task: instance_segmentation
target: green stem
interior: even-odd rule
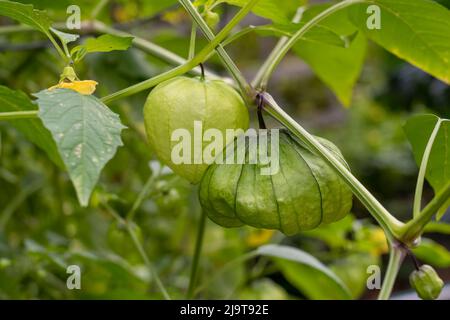
[[[135,246],[139,252],[147,267],[150,271],[153,279],[155,280],[156,284],[166,300],[171,300],[170,296],[169,295],[161,281],[158,275],[153,268],[153,267],[145,251],[136,235],[136,234],[129,223],[127,223],[126,226],[128,232]]]
[[[204,61],[210,52],[212,52],[229,33],[245,16],[249,12],[251,8],[258,0],[252,0],[244,6],[233,18],[219,33],[216,37],[203,48],[195,57],[184,64],[162,74],[129,87],[107,96],[102,99],[103,103],[108,103],[118,99],[126,97],[150,88],[161,82],[182,74],[187,72]]]
[[[407,223],[401,228],[401,234],[400,239],[406,243],[410,243],[420,236],[428,222],[430,222],[433,216],[450,198],[450,180],[440,191],[428,204],[419,214]]]
[[[340,2],[325,10],[313,18],[309,21],[290,38],[276,53],[271,59],[269,64],[265,67],[265,71],[263,75],[258,77],[257,81],[255,81],[258,87],[266,87],[268,81],[275,69],[285,56],[298,40],[300,40],[306,32],[307,32],[318,23],[327,17],[334,13],[351,5],[357,3],[365,1],[363,0],[345,0]]]
[[[166,62],[176,66],[183,65],[189,61],[174,53],[147,40],[113,28],[106,25],[99,21],[94,21],[92,22],[87,22],[83,23],[83,29],[91,29],[97,32],[102,33],[106,33],[110,34],[124,37],[129,36],[133,37],[133,45],[137,48],[154,56],[161,59]],[[197,75],[201,75],[201,70],[198,66],[190,70],[193,73]],[[206,73],[207,76],[213,78],[221,78],[216,74],[207,70]]]
[[[38,112],[37,110],[34,110],[30,111],[25,111],[5,112],[0,112],[0,121],[3,120],[9,120],[24,119],[37,118],[38,116]]]
[[[190,44],[189,48],[188,59],[191,60],[193,59],[195,55],[196,41],[197,26],[195,22],[193,22],[192,25],[190,39]]]
[[[244,96],[249,103],[253,101],[254,96],[254,92],[234,62],[227,53],[220,43],[224,38],[214,46],[222,61],[235,80]],[[189,0],[179,0],[180,4],[188,11],[194,21],[211,44],[215,40],[214,34],[200,14]],[[260,0],[250,0],[236,15],[219,33],[219,35],[223,33],[229,34],[236,24],[244,18],[251,9]],[[209,52],[208,54],[205,58],[209,57]]]
[[[416,185],[414,201],[413,210],[413,218],[419,215],[421,208],[421,204],[423,189],[427,166],[429,158],[434,142],[439,130],[441,125],[442,119],[438,119],[438,120],[431,134],[423,154]]]
[[[159,174],[152,173],[151,175],[140,192],[133,204],[132,207],[126,215],[126,220],[128,221],[132,221],[136,212],[141,205],[144,200],[148,195],[149,194],[152,187],[154,187],[154,184]]]
[[[404,258],[406,254],[404,249],[399,245],[394,243],[391,247],[389,261],[382,287],[378,296],[378,300],[388,300],[391,294],[397,275],[402,263]]]
[[[50,32],[46,33],[46,34],[55,48],[65,64],[68,64],[70,61],[70,55],[66,55],[66,54],[57,42],[53,36]]]
[[[109,0],[100,0],[96,6],[95,6],[90,15],[91,19],[95,19],[104,7],[108,4]]]
[[[4,26],[0,27],[0,35],[6,35],[8,34],[20,32],[37,31],[37,30],[32,28],[32,27],[25,25],[12,25],[8,26]]]
[[[202,211],[198,227],[194,255],[191,270],[189,285],[187,293],[187,299],[192,299],[194,295],[194,290],[196,285],[198,274],[199,265],[205,230],[206,218],[206,214],[202,209]]]
[[[259,69],[252,82],[252,86],[257,89],[261,90],[265,90],[267,86],[267,82],[270,76],[270,69],[278,55],[280,51],[286,44],[289,40],[289,36],[281,37],[271,52],[268,57],[264,62],[260,69]],[[293,23],[299,23],[303,15],[304,7],[299,7],[296,14],[292,20]]]
[[[126,228],[126,229],[130,236],[135,247],[138,251],[152,277],[155,281],[158,288],[166,300],[171,300],[169,295],[158,275],[154,269],[147,254],[144,249],[132,227],[132,222],[128,221],[124,219],[112,208],[106,203],[102,204],[107,210],[117,221],[119,223],[123,224]]]
[[[349,185],[353,192],[387,233],[388,238],[392,239],[398,236],[400,227],[404,225],[388,212],[378,201],[352,174],[331,152],[324,147],[310,134],[300,125],[281,109],[272,97],[268,93],[263,93],[264,98],[267,106],[264,110],[285,126],[303,142],[315,153],[319,156],[338,173],[341,178]]]

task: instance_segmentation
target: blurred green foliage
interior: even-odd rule
[[[142,109],[147,91],[110,105],[128,128],[122,135],[125,146],[121,148],[102,173],[89,208],[81,209],[67,174],[63,172],[43,153],[6,122],[0,122],[0,299],[116,299],[151,299],[162,298],[141,258],[123,227],[112,218],[111,210],[123,216],[129,211],[150,175],[160,166],[146,142],[142,117]],[[417,170],[402,128],[404,122],[413,112],[430,111],[444,117],[450,117],[448,106],[450,92],[447,86],[381,50],[370,46],[364,69],[354,91],[354,99],[350,108],[343,108],[334,96],[298,58],[290,57],[283,63],[271,82],[271,90],[295,118],[313,132],[329,139],[340,147],[355,175],[400,218],[409,218]],[[311,253],[337,274],[355,298],[365,295],[366,266],[383,262],[387,248],[381,230],[374,225],[366,210],[355,201],[354,216],[335,224],[288,238],[276,232],[265,233],[251,228],[224,229],[208,221],[201,261],[198,298],[278,299],[319,297],[326,288],[316,283],[304,290],[305,286],[291,277],[287,269],[300,267],[292,264],[287,268],[265,257],[258,257],[222,270],[226,264],[258,246],[270,242],[295,246]],[[172,297],[183,298],[188,284],[198,220],[200,216],[196,187],[165,170],[157,179],[136,214],[135,229],[150,259]],[[99,19],[151,40],[183,56],[187,56],[190,27],[189,18],[171,1],[121,1],[111,1],[99,15]],[[62,66],[42,35],[29,32],[0,37],[0,84],[31,94],[53,85],[58,81]],[[102,96],[146,79],[170,68],[165,63],[136,49],[123,52],[93,54],[77,67],[79,78],[96,80],[100,83],[96,95]],[[274,43],[273,39],[261,38],[251,33],[229,47],[229,53],[247,76],[253,74]],[[54,21],[64,21],[69,1],[31,1],[20,1],[35,4],[37,8],[48,9]],[[429,241],[419,250],[421,258],[436,262],[438,267],[448,267],[447,238],[435,260]],[[72,264],[82,266],[82,290],[67,290],[66,285],[66,266]],[[82,18],[87,18],[95,3],[91,1],[76,1],[82,9]],[[215,57],[206,65],[225,75],[223,68]],[[233,7],[220,7],[226,18]],[[10,20],[0,18],[0,25],[11,24]],[[299,270],[296,275],[307,277],[306,270]],[[400,288],[407,286],[407,278],[403,277]],[[425,195],[429,199],[433,192],[427,187]],[[207,280],[219,272],[221,276],[211,281]],[[253,15],[248,21],[260,21]],[[21,47],[25,43],[35,46]]]

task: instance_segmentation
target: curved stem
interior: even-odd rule
[[[145,184],[126,216],[126,220],[129,221],[133,220],[134,216],[136,212],[139,208],[144,200],[148,195],[149,194],[152,187],[153,187],[158,174],[152,173],[151,175]]]
[[[124,225],[132,240],[135,247],[138,251],[152,277],[155,281],[158,288],[166,300],[171,300],[169,295],[158,275],[154,269],[145,251],[136,234],[131,225],[131,222],[124,219],[112,208],[106,203],[103,203],[103,205],[112,216],[116,219],[118,223],[120,223]]]
[[[214,47],[222,61],[235,80],[248,103],[254,98],[254,93],[251,87],[233,61],[220,43],[221,41]],[[215,39],[214,34],[207,24],[196,9],[189,0],[179,0],[180,4],[186,9],[196,24],[211,44]],[[237,23],[234,23],[233,27],[229,27],[235,19],[239,21],[244,17],[259,0],[250,0],[240,11],[220,32],[220,34],[227,29],[227,35]],[[208,54],[205,59],[210,55]]]
[[[189,285],[187,293],[187,299],[192,299],[194,295],[194,290],[196,285],[198,274],[199,265],[205,230],[206,218],[206,214],[202,209],[202,211],[198,227],[194,255],[191,270]]]
[[[90,15],[91,19],[95,19],[104,7],[108,4],[109,0],[99,0],[98,4],[95,6]]]
[[[428,222],[432,219],[433,215],[450,199],[450,180],[440,191],[428,204],[419,214],[407,223],[401,228],[400,239],[406,243],[413,241],[420,236]]]
[[[334,13],[355,3],[363,2],[365,0],[345,0],[340,2],[325,10],[313,18],[309,21],[300,29],[287,41],[279,48],[274,52],[276,53],[271,57],[270,62],[265,68],[265,72],[256,79],[255,82],[257,86],[265,87],[274,70],[297,41],[301,39],[306,32],[307,32],[319,22]]]
[[[280,50],[284,47],[289,40],[289,36],[285,36],[280,38],[275,46],[257,73],[252,81],[252,86],[258,89],[265,90],[268,80],[270,76],[269,72],[271,67],[276,59]],[[300,22],[304,12],[304,7],[299,7],[292,21],[294,23],[298,23]]]
[[[161,82],[185,73],[203,62],[206,57],[212,52],[229,33],[245,16],[256,3],[259,0],[252,0],[244,6],[233,18],[219,33],[216,37],[203,48],[195,57],[184,64],[157,76],[134,85],[102,98],[102,102],[106,103],[135,94],[144,90],[151,88]]]
[[[423,186],[425,178],[427,166],[429,158],[434,142],[439,130],[441,125],[442,119],[438,119],[429,139],[424,151],[420,167],[416,185],[414,201],[413,210],[413,218],[419,215],[421,208],[421,202],[422,198]]]
[[[23,119],[38,118],[38,112],[37,110],[33,110],[31,111],[24,111],[4,112],[0,112],[0,121],[3,120],[10,120]]]
[[[404,249],[399,245],[394,243],[391,247],[391,249],[388,266],[386,272],[382,287],[378,296],[378,300],[388,300],[392,292],[393,287],[399,270],[404,258],[406,254]]]
[[[272,97],[267,93],[262,93],[266,103],[267,107],[265,111],[285,126],[303,142],[306,144],[308,148],[319,156],[346,182],[353,192],[387,233],[387,237],[392,240],[398,237],[400,228],[403,224],[388,212],[382,205],[352,174],[331,152],[324,147],[310,134],[299,124],[281,109]]]

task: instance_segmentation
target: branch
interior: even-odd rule
[[[421,235],[425,227],[431,220],[433,216],[450,198],[450,180],[444,187],[428,204],[419,214],[402,227],[401,239],[406,243],[413,241]]]
[[[406,254],[405,250],[399,243],[394,243],[391,247],[389,261],[382,287],[377,300],[388,300],[390,296],[399,270]]]
[[[33,110],[31,111],[25,111],[5,112],[0,112],[0,121],[3,120],[12,120],[23,119],[38,118],[38,112],[37,110]]]

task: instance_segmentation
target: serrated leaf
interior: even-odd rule
[[[65,168],[60,157],[55,143],[50,133],[43,125],[41,119],[18,119],[7,121],[24,135],[29,140],[47,153],[48,157],[56,164],[60,167]],[[32,103],[28,96],[24,93],[20,91],[16,91],[0,85],[0,112],[9,112],[22,111],[37,110],[36,105]]]
[[[288,24],[273,24],[254,26],[250,26],[241,30],[224,41],[224,44],[229,44],[242,36],[250,32],[255,32],[263,36],[278,36],[276,37],[286,36],[290,37],[306,23],[290,23]],[[305,41],[343,47],[348,46],[352,39],[347,40],[329,29],[320,25],[316,25],[299,40],[298,42]]]
[[[60,39],[62,43],[66,45],[69,43],[76,41],[80,36],[76,34],[65,33],[53,28],[50,28],[51,31]]]
[[[82,53],[78,60],[82,58],[86,54],[96,52],[108,52],[116,50],[126,50],[130,47],[132,43],[133,37],[122,37],[114,35],[106,34],[96,38],[91,38],[87,39],[85,43],[72,49],[71,53],[72,55]]]
[[[271,244],[260,247],[256,251],[257,254],[275,258],[276,263],[280,268],[285,277],[295,286],[305,294],[308,298],[315,299],[350,299],[351,295],[347,287],[337,275],[333,271],[323,264],[313,256],[308,253],[296,248],[282,245],[275,245]]]
[[[298,8],[306,4],[306,0],[291,0],[287,1],[271,0],[260,0],[254,7],[252,10],[253,13],[260,16],[271,20],[275,22],[285,23],[290,21]],[[245,5],[249,0],[220,0],[216,3],[226,3],[237,6],[241,7]]]
[[[302,42],[297,43],[293,48],[294,52],[308,64],[317,76],[320,79],[332,90],[344,106],[349,106],[351,103],[354,86],[360,76],[366,53],[367,41],[365,37],[361,32],[357,33],[357,28],[348,21],[346,8],[333,14],[322,21],[320,25],[329,29],[340,35],[350,35],[347,40],[351,40],[346,47],[329,46],[321,43]],[[317,5],[311,7],[303,13],[302,22],[306,22],[321,12],[329,7],[329,5]]]
[[[416,163],[420,167],[425,150],[431,135],[437,124],[440,124],[439,128],[430,152],[426,169],[425,177],[433,188],[436,195],[450,180],[450,120],[446,119],[442,119],[432,114],[426,114],[424,115],[417,115],[410,118],[404,126],[405,133],[411,145]],[[450,205],[450,200],[441,208],[440,212],[443,213],[446,208]]]
[[[123,145],[120,137],[121,131],[124,127],[121,123],[118,115],[114,113],[97,98],[91,95],[83,95],[70,89],[55,89],[50,91],[45,90],[35,94],[39,108],[39,115],[47,129],[51,132],[77,193],[79,201],[82,206],[87,206],[91,194],[98,180],[101,170],[114,155],[118,147]]]
[[[22,23],[32,27],[48,35],[51,22],[45,11],[38,10],[34,9],[32,5],[28,5],[16,2],[0,0],[0,16],[5,16],[18,21]]]
[[[350,20],[372,40],[392,53],[447,83],[450,83],[450,11],[434,1],[424,0],[369,0],[365,3],[355,5],[349,8]],[[370,30],[367,26],[367,20],[370,15],[366,12],[368,5],[377,5],[380,9],[380,29]]]

